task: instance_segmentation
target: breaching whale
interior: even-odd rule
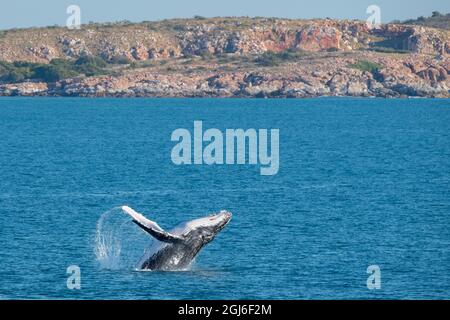
[[[128,206],[122,206],[123,212],[129,215],[137,225],[157,240],[153,244],[145,253],[138,263],[137,268],[141,270],[160,270],[164,271],[181,270],[187,268],[194,258],[205,245],[213,240],[216,235],[228,224],[232,216],[231,212],[225,211],[221,211],[220,213],[182,223],[170,231],[165,231],[155,222],[148,219]]]

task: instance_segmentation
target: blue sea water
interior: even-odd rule
[[[93,99],[59,98],[0,98],[0,299],[333,299],[449,299],[450,292],[450,100],[317,99],[295,100],[197,99]],[[171,160],[171,132],[178,128],[192,129],[194,120],[202,120],[204,128],[255,128],[280,128],[280,170],[276,176],[260,176],[258,166],[175,166]],[[132,267],[151,240],[117,209],[125,203],[166,227],[224,209],[234,212],[233,220],[201,253],[189,270],[180,272],[139,272]],[[81,290],[68,290],[66,267],[78,265],[81,271]],[[369,265],[379,265],[381,272],[381,290],[369,290],[366,285]],[[110,240],[108,248],[98,246],[99,233]],[[97,256],[106,250],[113,256],[102,260]]]

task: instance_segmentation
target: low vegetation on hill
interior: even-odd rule
[[[419,25],[429,27],[445,29],[450,30],[450,13],[444,14],[441,13],[437,11],[434,11],[430,17],[426,17],[422,16],[417,18],[418,19],[410,19],[405,21],[399,22],[401,21],[394,21],[394,23],[399,23],[413,25]]]
[[[382,65],[365,60],[361,60],[353,64],[350,64],[349,67],[363,71],[368,71],[366,72],[374,73],[379,72],[379,71],[382,67]]]
[[[304,57],[309,53],[299,50],[289,50],[282,52],[266,52],[256,57],[254,61],[259,65],[267,67],[278,66],[283,64],[287,62],[292,62],[297,61],[300,57]]]
[[[109,66],[105,61],[100,58],[92,56],[82,56],[76,60],[72,60],[57,58],[52,60],[47,64],[22,61],[8,62],[0,61],[0,81],[11,83],[16,83],[28,80],[34,80],[48,82],[48,83],[82,75],[89,76],[96,76],[110,73]]]

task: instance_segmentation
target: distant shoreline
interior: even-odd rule
[[[33,95],[29,96],[0,96],[0,100],[5,99],[9,99],[13,100],[20,99],[55,99],[68,100],[72,99],[93,100],[105,100],[109,99],[114,100],[114,99],[121,100],[134,99],[147,100],[145,99],[156,100],[210,100],[264,100],[274,101],[283,100],[343,100],[347,99],[354,100],[381,100],[379,101],[389,100],[450,100],[450,97],[422,97],[412,96],[390,97],[380,97],[372,96],[368,97],[362,96],[322,96],[310,97],[288,98],[279,98],[281,97],[274,98],[266,97],[262,98],[252,97],[173,97],[151,96],[103,96],[99,97],[93,96],[54,96]]]

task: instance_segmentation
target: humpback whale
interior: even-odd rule
[[[163,271],[180,270],[187,268],[194,258],[205,245],[212,241],[215,237],[231,220],[232,214],[227,211],[221,211],[220,213],[182,223],[169,231],[164,230],[155,222],[148,219],[128,206],[122,206],[122,211],[131,217],[133,222],[150,235],[157,240],[152,245],[145,253],[138,263],[137,268],[141,270],[159,270]]]

